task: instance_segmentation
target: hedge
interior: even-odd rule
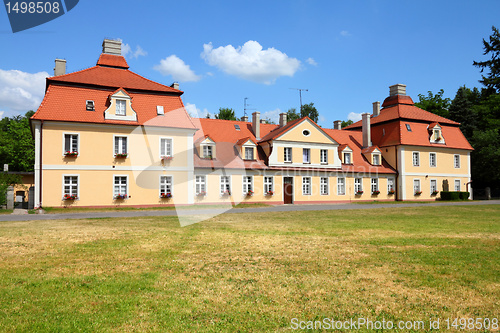
[[[469,192],[455,191],[442,191],[440,192],[441,196],[441,200],[466,200],[469,198],[470,194]]]

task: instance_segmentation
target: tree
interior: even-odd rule
[[[449,118],[449,108],[451,104],[450,98],[443,98],[444,91],[442,88],[439,92],[434,95],[431,91],[428,91],[428,95],[424,96],[423,94],[418,94],[419,102],[415,103],[415,106],[443,117]]]
[[[344,121],[342,121],[341,125],[341,129],[342,128],[346,127],[354,123],[353,121],[349,119],[350,120]]]
[[[314,106],[314,103],[310,103],[308,104],[302,105],[301,109],[300,116],[303,117],[307,116],[308,117],[316,123],[318,122],[319,114],[317,110]]]
[[[297,113],[296,108],[290,108],[287,112],[287,122],[289,122],[300,118],[300,115]]]
[[[29,118],[35,113],[33,111],[29,111],[23,116],[17,116],[10,118],[5,118],[0,121],[0,126],[1,130],[0,135],[0,165],[9,164],[9,169],[17,171],[33,171],[34,167],[34,140],[32,136],[29,122]]]
[[[219,114],[217,114],[215,115],[215,119],[236,120],[238,120],[235,116],[235,111],[231,108],[219,108]]]
[[[483,38],[483,45],[484,55],[491,53],[491,59],[489,60],[477,62],[474,60],[473,65],[480,68],[482,74],[486,68],[488,72],[487,76],[482,75],[482,80],[478,81],[487,87],[496,90],[496,93],[500,93],[500,33],[498,29],[494,26],[492,27],[493,33],[489,38],[489,43]]]
[[[462,132],[469,141],[472,137],[473,133],[477,128],[477,113],[473,106],[479,104],[481,94],[477,88],[470,89],[463,86],[458,89],[455,97],[451,103],[449,109],[449,118],[457,122],[461,123],[460,128]]]

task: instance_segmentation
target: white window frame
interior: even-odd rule
[[[320,195],[329,195],[329,177],[320,177]]]
[[[162,115],[166,114],[164,112],[164,107],[159,105],[158,104],[156,108],[157,110],[157,115]]]
[[[454,157],[454,168],[456,168],[456,169],[460,168],[460,156],[459,154],[455,154]]]
[[[413,179],[413,191],[415,195],[417,192],[421,192],[421,180],[419,179]]]
[[[173,197],[173,176],[169,175],[160,175],[159,178],[159,192],[160,198],[162,194],[170,193]],[[168,191],[168,187],[170,187],[170,191]]]
[[[221,175],[219,179],[219,181],[220,195],[224,195],[227,190],[230,194],[231,192],[231,176],[227,175]]]
[[[455,179],[454,182],[454,191],[461,191],[461,180],[459,179]]]
[[[195,178],[195,194],[198,195],[202,192],[208,193],[207,188],[207,186],[206,175],[196,175]]]
[[[320,152],[320,163],[326,165],[328,164],[328,150],[326,149],[321,149]]]
[[[352,153],[350,152],[344,152],[344,164],[352,164]]]
[[[310,164],[311,162],[311,152],[310,148],[303,148],[303,164]]]
[[[287,163],[292,163],[292,147],[284,147],[284,162]]]
[[[118,194],[124,194],[126,195],[125,199],[128,199],[129,193],[129,182],[128,175],[113,175],[113,198],[116,198],[117,193],[116,195],[115,187],[117,186],[115,183],[117,177],[124,178],[125,178],[125,193],[124,193],[119,192]],[[119,187],[120,185],[120,191],[123,184],[118,184]]]
[[[245,160],[255,160],[254,153],[254,147],[244,147]],[[251,152],[250,155],[252,156],[248,156],[247,152]],[[251,158],[248,158],[249,157]]]
[[[433,131],[434,141],[435,141],[439,138],[441,137],[441,130],[437,128],[434,128]]]
[[[77,174],[63,174],[62,177],[62,196],[64,199],[64,195],[67,194],[72,195],[76,194],[77,200],[79,197],[79,191],[80,187],[79,186],[80,182],[79,175]],[[70,193],[66,193],[65,189],[66,185],[65,181],[66,177],[76,177],[76,193],[73,193],[71,186],[75,186],[73,184],[69,184],[70,188]]]
[[[78,133],[63,132],[63,136],[62,155],[64,156],[67,151],[71,151],[69,152],[76,151],[80,156],[80,134]],[[73,146],[72,138],[70,138],[70,148],[72,149],[67,150],[66,147],[66,135],[73,136],[71,137],[76,136],[76,150],[73,150],[74,147]]]
[[[274,177],[272,176],[264,176],[264,194],[265,194],[271,191],[274,192]]]
[[[337,195],[345,195],[346,193],[345,188],[346,182],[346,178],[342,177],[338,177],[337,180]]]
[[[302,176],[302,195],[311,195],[311,190],[312,184],[311,177]]]
[[[373,165],[381,165],[381,155],[377,153],[375,154],[373,154]]]
[[[173,138],[171,137],[160,137],[159,140],[159,154],[160,158],[165,157],[163,156],[169,157],[173,157]]]
[[[209,144],[206,144],[202,146],[202,158],[210,158],[210,156],[213,160],[214,156],[214,149],[213,145]],[[210,154],[208,154],[208,152],[210,149]]]
[[[374,191],[379,191],[379,179],[377,178],[371,178],[371,193],[376,192]]]
[[[248,176],[244,175],[242,181],[242,187],[243,195],[247,195],[249,191],[250,191],[254,192],[253,181],[253,176]]]
[[[126,105],[127,101],[124,99],[118,99],[118,97],[115,101],[116,105],[115,110],[115,115],[120,116],[126,116]],[[123,110],[122,108],[123,105]]]
[[[412,158],[413,166],[418,167],[420,166],[420,152],[412,152]]]
[[[429,166],[432,167],[437,167],[437,154],[434,152],[430,152],[429,155]]]
[[[359,192],[363,191],[363,178],[358,177],[354,179],[354,190],[355,194]]]
[[[129,140],[127,135],[113,135],[113,156],[115,156],[118,154],[128,154]],[[124,153],[123,151],[123,140],[119,140],[118,143],[118,148],[117,145],[116,138],[125,138],[126,144],[126,148]]]
[[[395,190],[395,179],[393,178],[388,178],[387,181],[387,187],[388,193],[392,190],[396,191]]]
[[[438,187],[437,183],[437,179],[430,179],[430,194],[432,194],[435,190],[436,192]]]

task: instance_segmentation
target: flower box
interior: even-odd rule
[[[378,190],[375,191],[374,192],[373,190],[372,195],[376,195],[380,194],[380,191]]]
[[[362,195],[363,193],[363,191],[358,191],[354,194],[358,195]]]
[[[172,196],[172,195],[169,191],[168,193],[164,193],[160,194],[160,198],[168,199],[173,197]]]
[[[267,191],[266,194],[268,196],[273,196],[274,195],[274,191]]]
[[[127,195],[125,194],[117,194],[119,195],[115,195],[114,198],[115,200],[119,200],[126,199],[127,197]]]
[[[76,151],[67,151],[64,153],[65,157],[74,157],[78,156],[78,152]]]
[[[432,192],[431,195],[436,195],[440,192],[436,190]]]
[[[205,159],[212,160],[213,158],[213,156],[209,155],[205,156],[202,158]]]
[[[388,194],[391,195],[395,194],[395,190],[390,190],[389,189]]]
[[[246,195],[249,196],[253,196],[254,192],[254,191],[251,190],[247,192]]]
[[[435,141],[439,141],[443,139],[441,137],[437,137],[435,140]]]
[[[206,192],[204,191],[200,191],[202,192],[197,193],[197,196],[201,197],[206,196]]]
[[[173,159],[173,157],[171,156],[162,156],[161,159],[163,161],[169,161]]]
[[[228,190],[227,190],[223,192],[222,191],[221,196],[230,196],[231,194],[232,193]]]
[[[416,191],[415,194],[415,196],[421,195],[422,193],[422,191]]]
[[[119,154],[115,154],[115,158],[127,158],[128,156],[128,154],[126,153],[117,153]]]
[[[63,196],[63,200],[76,200],[78,198],[77,195],[72,195],[66,194]]]

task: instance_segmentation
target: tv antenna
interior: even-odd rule
[[[299,91],[300,103],[300,107],[299,114],[302,109],[302,99],[301,95],[302,91],[308,91],[308,89],[294,88],[288,88],[293,90],[297,90]]]
[[[249,110],[256,110],[254,109],[250,109],[247,107],[251,105],[252,104],[247,104],[247,100],[250,98],[245,97],[244,100],[244,116],[247,116],[246,111]]]

